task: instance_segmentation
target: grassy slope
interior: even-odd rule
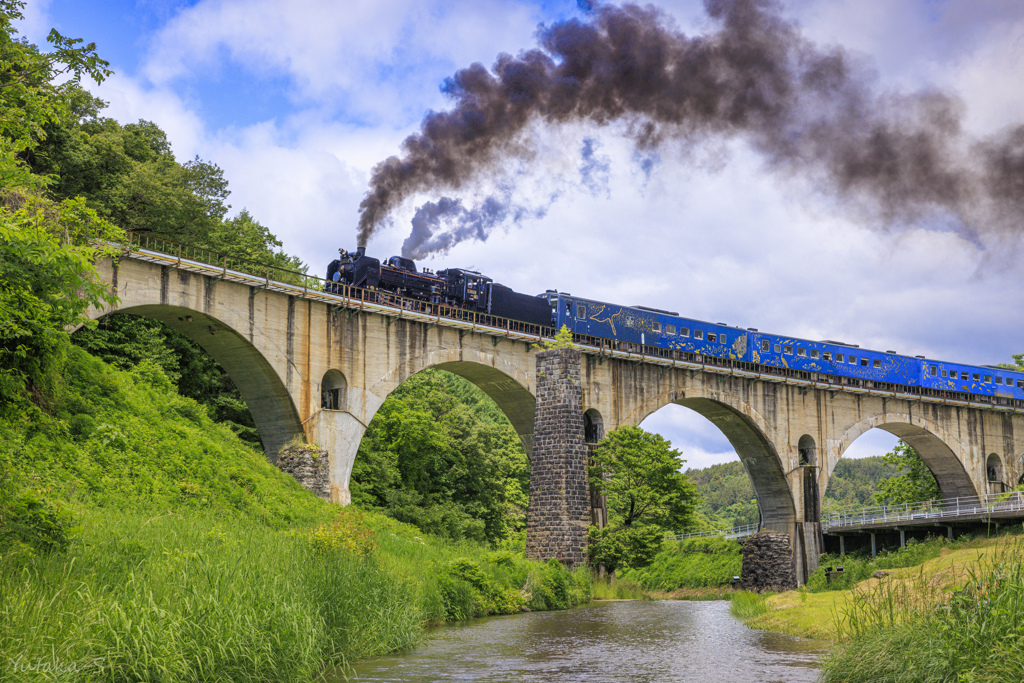
[[[385,517],[331,506],[311,495],[226,428],[212,423],[201,405],[180,396],[157,368],[145,364],[130,373],[115,370],[73,347],[65,360],[60,383],[43,411],[28,404],[0,419],[0,680],[86,680],[100,672],[103,680],[308,680],[325,666],[410,647],[420,640],[426,623],[497,613],[565,607],[589,598],[589,576],[476,545],[444,542]],[[50,553],[36,541],[44,521],[54,538],[67,534],[69,541]]]
[[[850,590],[821,592],[792,591],[768,597],[765,604],[767,611],[749,622],[752,627],[783,632],[799,636],[835,642],[840,640],[840,630],[849,631],[851,614],[856,618],[856,607],[885,595],[905,594],[910,603],[898,609],[918,607],[942,601],[953,591],[960,589],[977,572],[1017,543],[1016,537],[1004,537],[995,539],[979,539],[960,549],[941,549],[939,557],[929,560],[918,566],[887,570],[891,574],[883,579],[870,578],[857,584]]]

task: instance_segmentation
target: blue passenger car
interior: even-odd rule
[[[873,383],[867,386],[884,388],[900,386],[936,391],[1024,401],[1024,373],[992,367],[980,367],[863,349],[856,345],[829,340],[815,341],[766,333],[681,317],[677,313],[638,306],[624,306],[575,297],[565,293],[549,292],[548,299],[552,309],[552,321],[557,330],[564,326],[574,333],[610,341],[622,350],[639,351],[641,346],[670,349],[826,376],[827,381]]]

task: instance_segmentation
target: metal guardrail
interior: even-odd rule
[[[731,529],[723,529],[695,532],[671,534],[672,538],[677,541],[693,538],[710,537],[722,537],[732,539],[737,539],[746,538],[755,535],[760,529],[760,525],[756,523],[738,526],[736,526]]]
[[[995,514],[1003,515],[1007,513],[1020,512],[1024,517],[1024,492],[1010,492],[944,499],[898,505],[868,507],[856,510],[828,513],[822,517],[822,531],[844,527],[911,522],[921,522],[929,520],[948,520],[967,517],[983,517]]]

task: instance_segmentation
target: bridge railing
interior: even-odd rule
[[[679,541],[692,538],[713,537],[721,537],[733,539],[738,539],[745,538],[755,535],[760,529],[760,525],[756,523],[751,524],[736,526],[731,529],[721,529],[693,532],[669,534],[673,540]]]
[[[431,319],[498,331],[532,342],[554,337],[555,329],[441,304],[404,297],[378,290],[351,287],[302,272],[243,258],[228,256],[207,248],[192,246],[145,234],[127,232],[128,245],[111,245],[123,248],[139,257],[233,280],[288,294],[317,298],[349,308],[372,310],[387,315],[408,311],[421,320]],[[1024,410],[1024,401],[881,383],[777,367],[667,348],[575,334],[574,341],[586,352],[621,358],[675,366],[679,364],[774,381],[795,381],[859,392],[937,400],[947,404],[989,407],[1019,411]]]
[[[824,531],[844,527],[925,521],[931,520],[954,519],[960,517],[977,517],[1001,513],[1024,512],[1024,493],[1015,491],[1010,492],[932,500],[922,502],[868,507],[855,510],[828,513],[822,517],[822,527]]]
[[[540,340],[555,336],[552,328],[469,310],[446,304],[405,297],[381,290],[354,287],[297,271],[242,258],[231,257],[205,248],[191,246],[144,234],[128,233],[128,244],[122,246],[138,257],[163,263],[169,261],[180,267],[187,268],[251,284],[257,283],[265,288],[290,294],[315,297],[350,308],[361,309],[379,306],[384,314],[396,311],[417,314],[421,317],[466,324],[477,327],[510,332]]]

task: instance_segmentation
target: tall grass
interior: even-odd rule
[[[770,594],[761,594],[754,592],[740,590],[731,595],[730,613],[734,616],[745,621],[758,617],[766,613],[768,608],[766,602]]]
[[[982,559],[978,567],[966,571],[967,579],[958,591],[943,594],[937,581],[922,572],[906,581],[885,580],[858,595],[838,619],[843,644],[823,662],[824,680],[831,682],[890,681],[927,681],[1018,682],[1024,679],[1024,545],[1016,540],[988,559]]]
[[[212,518],[199,512],[149,519],[139,516],[98,514],[85,521],[87,532],[73,542],[67,553],[26,560],[10,555],[0,561],[0,680],[58,680],[48,668],[76,669],[80,676],[115,681],[263,680],[268,681],[309,680],[326,665],[341,665],[350,660],[410,647],[420,639],[422,619],[411,585],[385,572],[379,561],[340,550],[320,549],[297,537],[241,519]]]
[[[642,586],[627,578],[612,578],[608,576],[594,579],[592,586],[592,597],[596,600],[644,600],[649,598]]]
[[[326,668],[415,646],[424,634],[424,624],[486,615],[568,607],[591,599],[588,570],[569,572],[558,563],[532,563],[510,553],[493,553],[478,545],[451,546],[384,517],[370,519],[378,527],[368,539],[358,512],[348,510],[341,516],[355,521],[319,527],[315,532],[275,530],[255,521],[198,511],[157,516],[92,509],[81,519],[83,530],[64,553],[29,555],[11,552],[0,558],[0,681],[313,681]]]
[[[673,591],[683,588],[699,588],[729,585],[733,576],[740,574],[742,563],[741,545],[734,540],[712,537],[668,542],[649,567],[624,571],[622,576],[636,583],[646,590]]]

